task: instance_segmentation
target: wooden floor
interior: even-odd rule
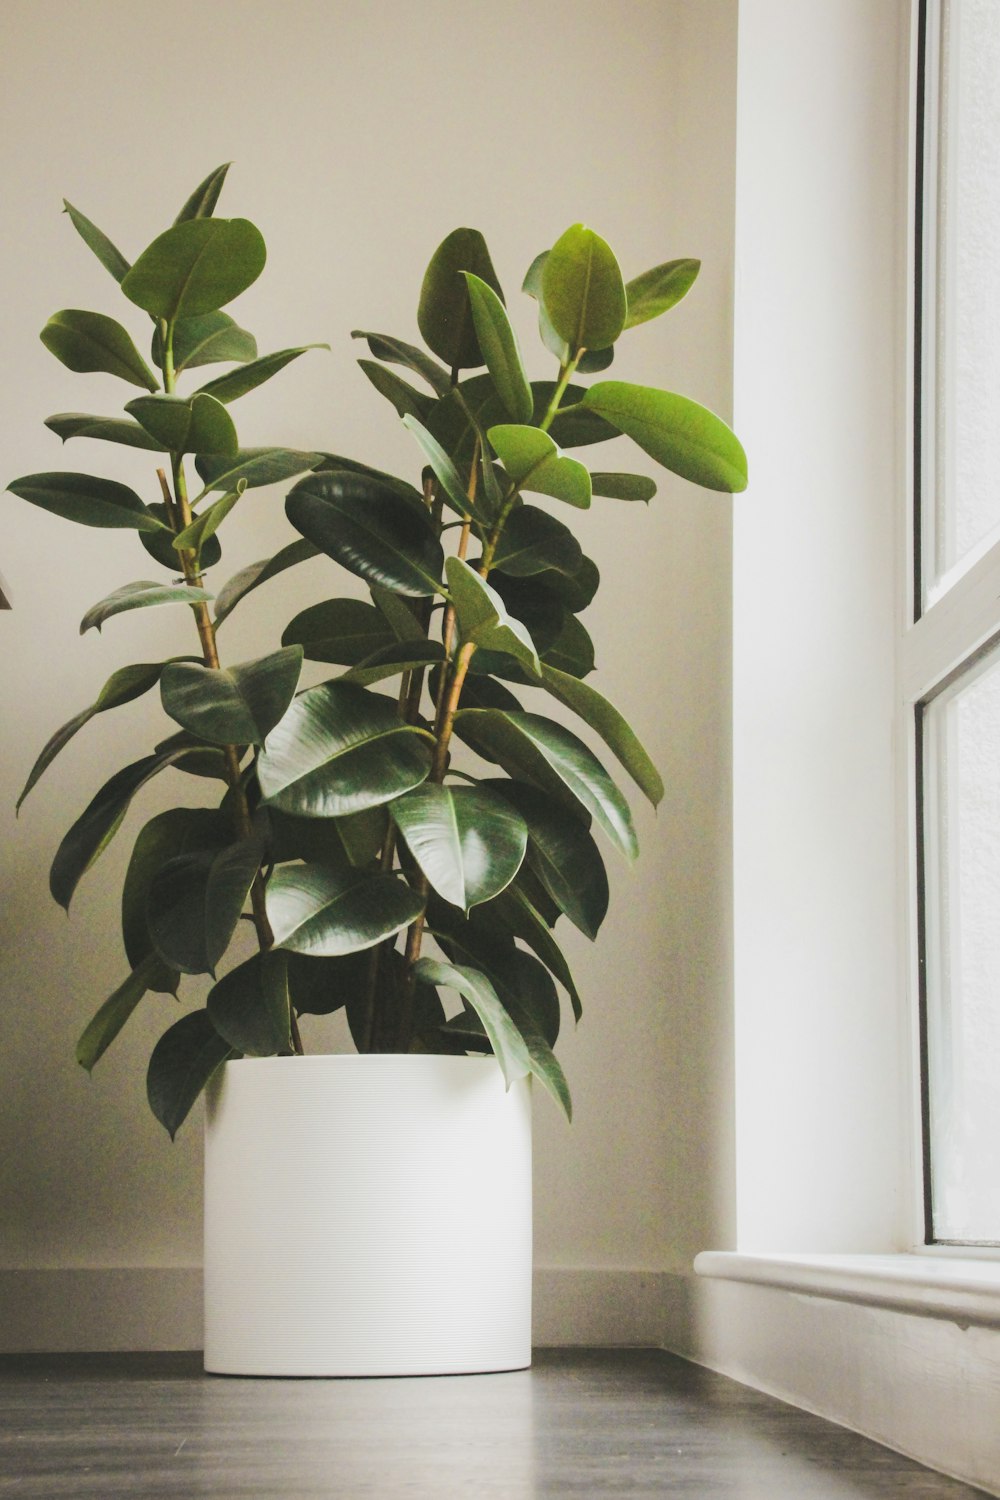
[[[323,1500],[327,1497],[433,1500],[539,1497],[682,1496],[692,1500],[874,1500],[878,1497],[968,1500],[982,1492],[935,1475],[862,1438],[658,1351],[539,1351],[533,1370],[500,1375],[387,1380],[301,1381],[204,1376],[198,1354],[0,1356],[0,1495],[25,1500],[218,1497],[223,1500]]]

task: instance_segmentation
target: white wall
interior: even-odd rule
[[[3,479],[58,466],[115,473],[153,499],[149,473],[121,450],[78,442],[62,452],[41,419],[63,409],[117,410],[127,395],[112,379],[66,373],[38,343],[37,332],[56,308],[83,305],[123,316],[114,286],[58,211],[65,195],[133,255],[169,221],[195,182],[222,160],[235,160],[220,211],[254,219],[270,247],[266,274],[233,309],[267,348],[328,339],[332,354],[311,354],[237,408],[243,441],[318,444],[412,475],[420,461],[392,413],[353,367],[352,326],[375,326],[413,339],[419,278],[434,246],[457,223],[484,230],[512,302],[527,262],[576,219],[593,224],[616,246],[628,276],[677,254],[701,255],[705,267],[694,294],[668,319],[632,333],[622,373],[689,393],[725,413],[730,397],[735,0],[630,0],[612,9],[593,0],[508,1],[486,9],[449,0],[392,0],[379,6],[312,0],[176,0],[167,9],[151,0],[5,0],[0,68],[0,214]],[[162,723],[152,699],[90,723],[39,784],[15,824],[12,804],[38,749],[55,727],[91,700],[114,667],[191,647],[184,612],[125,616],[80,640],[76,625],[85,608],[121,582],[153,573],[131,535],[76,529],[6,496],[0,560],[16,609],[0,618],[0,1049],[0,1288],[8,1303],[3,1324],[13,1342],[192,1342],[191,1267],[200,1261],[200,1136],[193,1119],[172,1147],[144,1105],[144,1058],[175,1013],[170,999],[149,998],[89,1083],[72,1058],[79,1029],[123,975],[114,894],[134,832],[181,784],[167,772],[78,891],[68,922],[47,897],[47,867],[59,837],[112,768],[143,753]],[[599,948],[571,945],[588,1013],[561,1050],[574,1092],[578,1121],[567,1130],[545,1103],[538,1109],[537,1235],[539,1267],[619,1272],[688,1264],[697,1249],[731,1242],[728,956],[729,501],[697,494],[667,477],[650,509],[600,504],[580,522],[584,543],[600,560],[605,590],[587,618],[599,645],[599,683],[635,721],[665,773],[668,795],[658,818],[638,810],[644,853],[635,874],[612,866],[615,903]],[[297,607],[345,587],[317,562],[250,601],[224,631],[231,660],[265,650]],[[255,492],[231,524],[224,576],[287,539],[279,493]],[[123,1292],[141,1301],[144,1267],[160,1290],[145,1322],[115,1311]],[[584,1300],[569,1298],[550,1337],[571,1339],[586,1329]],[[524,345],[534,347],[530,303],[516,313]]]

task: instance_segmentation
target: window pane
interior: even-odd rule
[[[1000,241],[1000,4],[995,0],[950,0],[942,8],[937,198],[936,291],[937,356],[934,474],[933,544],[929,551],[933,575],[928,581],[928,599],[933,599],[949,581],[944,575],[974,560],[986,539],[993,540],[1000,520],[1000,265],[996,249]]]
[[[928,939],[927,997],[933,1233],[940,1240],[1000,1242],[1000,877],[1000,657],[996,652],[932,702],[925,713],[925,794]]]

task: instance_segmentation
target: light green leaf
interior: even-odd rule
[[[16,495],[55,515],[88,526],[102,528],[124,528],[153,532],[165,529],[133,490],[118,482],[74,472],[47,472],[25,476],[9,484],[7,488]]]
[[[542,290],[545,308],[556,332],[569,345],[573,354],[582,349],[602,349],[614,343],[624,328],[627,312],[626,291],[618,263],[608,244],[585,225],[577,224],[566,231],[551,250],[542,268]]]
[[[516,875],[526,852],[527,824],[512,805],[488,789],[465,786],[445,786],[425,782],[390,804],[389,811],[412,854],[433,888],[447,901],[465,911],[499,894]]]
[[[262,1057],[290,1053],[292,1049],[290,1026],[291,1013],[288,972],[289,955],[282,951],[270,950],[257,953],[222,977],[207,996],[207,1011],[215,1030],[236,1050],[245,1056]]]
[[[131,301],[155,317],[169,322],[218,310],[255,282],[265,264],[266,250],[262,236],[253,224],[243,219],[197,218],[178,223],[158,237],[139,257],[121,283],[123,292]]]
[[[119,284],[130,269],[130,264],[106,235],[84,215],[64,198],[64,209],[80,236],[99,260]]]
[[[117,614],[134,609],[177,603],[193,605],[210,601],[214,596],[203,589],[192,586],[175,584],[161,585],[145,579],[122,586],[90,608],[81,621],[80,634],[95,626],[100,630],[106,620]]]
[[[212,490],[228,491],[237,488],[242,479],[250,489],[283,481],[314,467],[322,457],[320,453],[278,448],[250,448],[240,450],[234,463],[232,459],[217,455],[199,454],[196,459],[195,466],[206,487],[191,503],[196,505]]]
[[[308,350],[320,348],[329,350],[329,344],[316,343],[308,345],[281,350],[243,364],[237,369],[215,378],[200,388],[200,394],[207,395],[222,403],[232,402],[267,381]]]
[[[657,317],[671,308],[687,294],[699,273],[701,262],[695,259],[685,258],[664,263],[630,281],[626,287],[628,311],[625,327],[630,328]]]
[[[137,398],[126,405],[125,410],[170,451],[176,453],[210,453],[232,458],[238,452],[238,440],[235,426],[224,406],[210,396],[200,393],[188,398],[162,394]]]
[[[285,509],[292,526],[323,551],[370,584],[376,584],[405,595],[426,596],[439,592],[444,553],[432,521],[425,511],[414,506],[367,477],[343,472],[323,472],[309,475],[293,487],[286,500]]]
[[[403,415],[403,424],[415,437],[440,484],[446,498],[457,512],[464,517],[473,513],[466,489],[454,464],[437,440],[423,425],[419,419],[412,415]]]
[[[323,865],[289,865],[278,868],[267,886],[267,910],[277,946],[316,956],[335,957],[369,948],[407,927],[423,911],[422,897],[396,876],[335,870]]]
[[[171,718],[199,738],[218,745],[261,745],[288,708],[297,687],[303,659],[302,647],[288,646],[278,652],[230,667],[210,668],[198,663],[172,663],[165,667],[160,682],[162,705]]]
[[[492,287],[468,270],[465,274],[477,338],[490,375],[511,419],[516,423],[530,423],[533,411],[533,398],[516,337],[503,304]]]
[[[625,501],[648,503],[656,493],[656,483],[646,476],[620,472],[603,472],[591,471],[592,494]]]
[[[448,235],[435,252],[424,276],[418,308],[418,326],[425,343],[451,369],[482,366],[484,360],[476,334],[468,290],[462,272],[472,271],[500,296],[501,291],[485,240],[479,231],[460,227]]]
[[[400,719],[395,701],[353,684],[329,681],[298,696],[272,734],[258,762],[258,777],[264,801],[290,813],[315,817],[340,816],[384,803],[426,780],[431,764],[431,749],[427,738]]]
[[[198,218],[210,217],[213,213],[231,163],[227,162],[218,167],[203,180],[186,201],[175,221],[177,224]]]
[[[574,676],[543,663],[541,667],[542,682],[549,692],[577,714],[598,733],[651,803],[656,807],[662,798],[664,790],[662,779],[634,732],[620,713],[595,689]]]
[[[141,1000],[152,986],[150,982],[160,968],[160,961],[155,954],[150,954],[140,963],[98,1010],[81,1035],[76,1046],[76,1059],[89,1073],[123,1028]]]
[[[522,622],[508,614],[501,596],[463,560],[450,555],[445,563],[450,596],[454,605],[459,634],[463,643],[470,642],[486,650],[503,652],[512,656],[534,674],[540,671],[538,656],[530,634]]]
[[[476,968],[421,957],[414,967],[414,976],[421,982],[454,990],[469,1003],[481,1020],[504,1077],[507,1089],[518,1079],[533,1071],[532,1061],[526,1044],[488,978]]]
[[[165,452],[165,448],[136,422],[122,418],[106,418],[83,413],[70,412],[56,414],[46,420],[44,424],[64,442],[73,437],[81,437],[105,440],[148,451]]]
[[[158,382],[140,354],[127,331],[114,319],[99,313],[76,309],[65,309],[53,315],[41,331],[40,338],[44,345],[70,370],[81,373],[98,372],[107,373],[151,391],[158,390]]]
[[[146,914],[148,930],[158,953],[165,963],[183,973],[212,973],[227,949],[260,866],[261,848],[252,838],[223,848],[184,854],[168,860],[154,875],[150,888]]]
[[[257,355],[256,341],[252,334],[242,328],[225,312],[215,311],[195,317],[182,319],[175,324],[172,347],[175,374],[179,375],[186,369],[198,367],[213,363],[233,361],[243,363],[254,360]],[[162,370],[164,362],[161,332],[158,325],[153,334],[152,359]]]
[[[542,277],[545,264],[551,252],[545,251],[535,257],[525,276],[521,289],[538,302],[539,333],[544,345],[559,361],[561,366],[569,363],[570,353],[568,345],[555,330],[545,306],[542,285]]]
[[[400,417],[413,416],[422,419],[426,417],[433,403],[433,398],[417,390],[395,373],[374,361],[359,359],[358,364],[374,388],[393,406]]]
[[[214,1029],[205,1009],[187,1014],[167,1030],[153,1049],[147,1074],[147,1095],[153,1114],[167,1130],[172,1139],[209,1080],[225,1060],[232,1055],[232,1050]]]
[[[572,577],[581,565],[583,556],[579,543],[568,527],[538,507],[523,504],[510,513],[494,554],[492,566],[509,575],[523,577],[554,570]]]
[[[305,539],[299,539],[283,547],[273,557],[255,562],[242,569],[229,580],[220,591],[215,606],[215,621],[217,628],[244,597],[255,589],[287,569],[319,555],[318,549]]]
[[[173,538],[171,546],[173,551],[189,550],[195,552],[200,561],[207,562],[208,554],[202,555],[205,545],[215,534],[223,521],[245,493],[246,485],[241,479],[235,489],[224,495],[197,515],[191,524]]]
[[[591,484],[589,472],[581,463],[562,454],[550,435],[535,427],[511,424],[500,424],[489,429],[488,437],[506,471],[518,488],[549,495],[580,508],[588,508],[591,501]]]
[[[623,382],[607,381],[594,383],[585,393],[582,404],[634,440],[645,452],[671,471],[703,487],[729,493],[745,489],[747,482],[747,467],[745,451],[727,424],[706,408],[678,394]]]
[[[451,387],[450,374],[421,349],[390,336],[369,331],[353,330],[350,337],[365,339],[373,356],[384,362],[397,363],[420,375],[438,396],[447,395]]]

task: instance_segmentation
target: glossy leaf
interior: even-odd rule
[[[323,865],[289,865],[280,867],[268,882],[267,909],[277,946],[312,955],[334,957],[369,948],[407,927],[423,910],[423,899],[402,880],[391,875],[338,871]]]
[[[102,1005],[81,1034],[76,1047],[76,1059],[89,1073],[126,1024],[141,1000],[152,986],[150,982],[160,967],[160,961],[154,953],[144,959]]]
[[[446,498],[460,515],[467,516],[473,513],[473,507],[470,503],[466,488],[453,462],[434,436],[416,416],[404,415],[403,424],[415,437],[440,484]]]
[[[53,315],[41,331],[40,338],[46,348],[70,370],[80,373],[101,372],[110,374],[151,391],[158,390],[158,382],[140,354],[127,331],[114,319],[99,313],[76,309],[65,309]]]
[[[567,526],[538,507],[523,505],[514,510],[508,518],[493,557],[493,566],[510,575],[521,577],[535,575],[550,569],[570,575],[575,574],[581,564],[583,555],[579,543]]]
[[[586,392],[582,403],[635,441],[645,452],[674,473],[706,488],[729,493],[745,489],[747,482],[746,454],[735,435],[723,420],[701,405],[675,393],[616,381],[595,382]]]
[[[289,568],[318,555],[318,549],[303,538],[286,545],[270,558],[263,559],[244,568],[230,578],[220,591],[216,600],[214,613],[216,626],[220,625],[243,598],[264,583]]]
[[[503,1074],[507,1089],[515,1081],[533,1071],[531,1058],[525,1042],[489,980],[482,972],[469,966],[442,962],[428,958],[421,958],[414,967],[414,975],[421,982],[454,990],[469,1003],[481,1020]]]
[[[520,781],[497,779],[483,784],[508,801],[526,822],[529,836],[527,862],[558,907],[585,936],[594,941],[607,912],[609,901],[609,887],[603,859],[586,823],[536,788]]]
[[[628,309],[625,327],[631,328],[661,315],[679,302],[691,288],[700,270],[700,260],[684,258],[664,263],[630,281],[626,287]]]
[[[339,455],[326,453],[320,455],[320,461],[315,466],[316,472],[336,472],[342,474],[361,475],[408,501],[416,509],[425,509],[422,493],[406,481],[373,467]]]
[[[580,508],[588,508],[591,501],[591,485],[589,472],[581,463],[562,454],[549,434],[535,427],[510,424],[500,424],[489,429],[488,437],[505,469],[518,488],[549,495]]]
[[[80,236],[105,268],[114,278],[120,284],[130,268],[130,264],[108,237],[96,225],[65,199],[63,199],[64,209]]]
[[[572,808],[578,805],[590,813],[617,848],[630,860],[637,856],[638,845],[627,802],[599,761],[580,739],[553,721],[534,714],[460,709],[456,717],[456,731],[480,753],[500,764],[514,778],[525,779]]]
[[[216,455],[198,455],[195,466],[205,485],[204,492],[235,489],[243,480],[249,489],[284,481],[314,467],[323,456],[315,452],[275,448],[240,449],[235,461]],[[196,505],[203,496],[197,496],[192,503]]]
[[[569,228],[553,246],[542,268],[542,290],[545,308],[556,332],[569,346],[573,353],[581,349],[602,349],[614,343],[624,327],[627,313],[626,291],[619,266],[611,249],[601,237],[580,223]]]
[[[567,614],[557,637],[540,656],[543,663],[579,679],[585,678],[595,667],[594,645],[589,633],[576,616]]]
[[[290,1053],[292,1049],[290,1026],[291,1013],[288,977],[288,955],[282,951],[270,950],[257,953],[222,977],[211,990],[207,998],[207,1012],[214,1028],[229,1045],[244,1056],[262,1057]]]
[[[188,399],[170,395],[157,395],[138,398],[128,403],[125,409],[169,451],[177,453],[209,453],[232,457],[238,452],[238,440],[235,427],[224,406],[209,396],[198,394]]]
[[[484,649],[509,654],[535,674],[540,670],[538,656],[530,634],[523,624],[508,613],[499,594],[466,563],[451,555],[445,564],[450,596],[454,605],[459,634],[463,643],[470,642]]]
[[[123,586],[90,608],[81,621],[80,634],[95,626],[100,630],[106,620],[120,613],[135,609],[177,603],[192,605],[212,600],[213,595],[200,588],[180,584],[162,585],[146,580],[140,580]]]
[[[175,374],[180,375],[185,370],[213,363],[234,361],[244,363],[255,359],[257,355],[257,344],[252,334],[242,328],[225,312],[215,311],[195,317],[181,319],[175,324],[172,347]],[[165,362],[160,329],[158,325],[154,331],[152,346],[152,359],[162,369]]]
[[[465,272],[465,280],[468,288],[476,334],[488,370],[510,418],[516,423],[527,423],[531,421],[533,410],[533,399],[517,339],[503,304],[492,287],[471,272]]]
[[[179,223],[198,218],[210,217],[214,211],[231,162],[224,163],[208,175],[198,186],[186,201],[174,222]]]
[[[226,517],[242,497],[246,487],[244,481],[239,481],[236,488],[223,496],[197,514],[191,524],[173,538],[171,548],[174,553],[185,550],[194,552],[203,566],[210,566],[206,544],[210,542]],[[211,562],[217,561],[217,557],[212,557]]]
[[[331,817],[354,812],[389,801],[423,782],[430,770],[431,750],[427,739],[400,719],[394,701],[350,683],[328,682],[299,695],[271,735],[258,763],[258,778],[265,803],[302,816]]]
[[[582,718],[604,741],[653,806],[658,806],[664,791],[662,779],[634,732],[617,709],[594,688],[575,677],[544,663],[541,668],[542,683],[550,693]]]
[[[425,640],[408,643],[395,643],[375,652],[339,677],[338,681],[370,686],[395,676],[404,671],[419,670],[442,663],[446,659],[443,645],[439,641]]]
[[[40,753],[30,773],[16,805],[18,811],[29,793],[54,759],[80,729],[96,715],[134,700],[150,690],[159,680],[164,663],[140,663],[120,668],[106,681],[94,703],[77,714],[53,734]]]
[[[228,404],[263,384],[308,350],[320,348],[329,350],[330,346],[324,343],[317,343],[278,351],[243,364],[237,369],[215,378],[200,388],[200,394],[210,396],[219,402]]]
[[[136,422],[122,418],[107,418],[83,413],[70,412],[56,414],[46,420],[45,425],[65,442],[70,438],[79,437],[104,440],[148,451],[165,452],[165,448]]]
[[[381,361],[399,364],[420,375],[438,396],[446,395],[452,387],[449,373],[421,349],[390,336],[369,331],[353,330],[350,337],[365,339],[373,356]]]
[[[131,301],[155,317],[170,321],[215,311],[230,302],[258,278],[267,257],[264,242],[257,228],[245,219],[197,218],[178,223],[158,237],[139,257],[121,283],[123,292]]]
[[[489,789],[466,786],[445,786],[426,782],[390,804],[389,811],[415,860],[434,889],[447,901],[465,911],[495,896],[513,880],[524,858],[527,841],[527,825],[511,804]]]
[[[511,884],[491,906],[490,911],[511,933],[524,941],[568,993],[576,1021],[582,1018],[582,1002],[566,959],[534,901],[529,897],[527,888],[529,871],[523,868],[516,881]],[[540,887],[542,899],[548,900],[546,893]]]
[[[296,615],[285,628],[281,637],[282,645],[301,645],[308,660],[354,666],[381,649],[398,645],[397,638],[383,615],[374,605],[351,598],[330,599],[311,606]]]
[[[499,295],[501,291],[484,238],[478,230],[460,227],[448,235],[435,252],[424,276],[418,308],[418,326],[425,343],[451,369],[482,366],[484,360],[476,334],[468,290],[462,272],[473,272]]]
[[[257,819],[265,818],[268,862],[281,863],[293,860],[339,866],[346,862],[359,868],[368,867],[381,852],[389,822],[386,806],[380,805],[351,815],[334,818],[295,817],[274,807],[258,809]]]
[[[136,493],[127,486],[114,481],[74,472],[46,472],[24,476],[6,486],[14,494],[57,516],[88,526],[102,528],[124,528],[153,532],[163,529]]]
[[[122,888],[121,913],[122,933],[126,954],[131,965],[136,969],[155,949],[147,921],[147,910],[153,881],[168,861],[185,854],[208,851],[219,852],[232,841],[233,828],[224,813],[216,809],[173,807],[155,816],[146,823],[136,838]],[[160,972],[150,980],[148,987],[174,993],[178,975],[157,956]]]
[[[261,850],[257,841],[250,839],[215,850],[193,852],[170,859],[155,873],[150,888],[146,911],[148,930],[158,953],[167,964],[183,973],[213,973],[220,958],[226,952],[260,865]]]
[[[423,392],[418,391],[394,372],[373,361],[360,359],[359,366],[375,389],[393,406],[400,417],[414,416],[420,419],[426,418],[434,399]]]
[[[411,596],[431,596],[439,591],[444,553],[430,517],[365,476],[333,472],[311,474],[294,486],[286,500],[285,511],[291,524],[318,548],[369,583]]]
[[[532,954],[516,949],[507,961],[503,974],[504,986],[502,998],[524,1034],[527,1029],[525,1022],[542,1037],[549,1048],[554,1047],[559,1035],[561,1017],[559,998],[553,978],[545,966]]]
[[[162,705],[169,716],[197,737],[217,745],[262,745],[293,699],[301,670],[303,654],[300,646],[288,646],[275,653],[230,667],[210,668],[198,663],[171,663],[164,668],[160,684]]]
[[[167,1130],[172,1140],[211,1077],[233,1051],[216,1032],[205,1009],[190,1013],[170,1027],[154,1047],[147,1074],[147,1096],[153,1114]]]
[[[656,483],[645,475],[620,472],[599,472],[591,471],[592,494],[632,502],[648,503],[656,493]]]
[[[562,1068],[551,1047],[539,1027],[534,1015],[521,1003],[509,1002],[508,1009],[528,1052],[533,1076],[537,1077],[563,1112],[568,1122],[572,1121],[572,1103],[567,1081]]]

